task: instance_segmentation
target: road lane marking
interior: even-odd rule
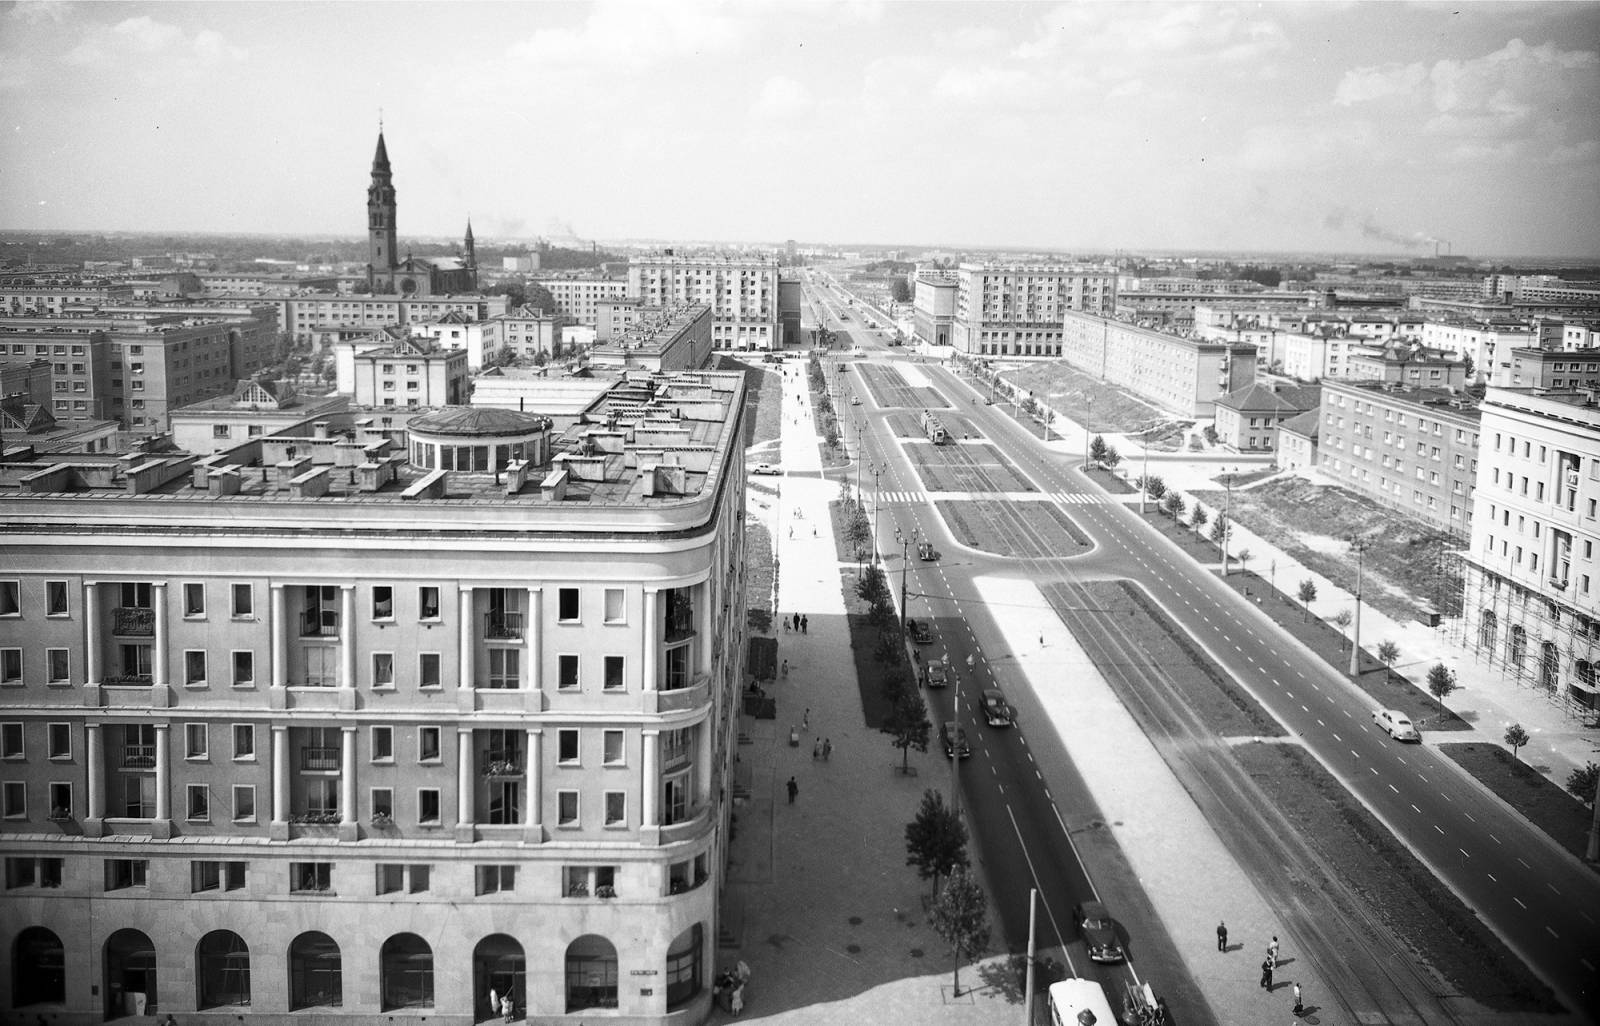
[[[1471,858],[1470,854],[1464,849],[1458,848],[1458,850],[1464,858]]]
[[[1412,810],[1420,815],[1421,810],[1413,804],[1409,805],[1412,809]]]
[[[1501,844],[1500,840],[1492,832],[1487,835],[1497,844]]]
[[[1498,879],[1491,873],[1486,873],[1486,876],[1494,883],[1498,884]]]
[[[1513,901],[1520,907],[1525,911],[1529,908],[1519,899],[1513,896]]]
[[[1396,787],[1392,784],[1389,784],[1390,789],[1397,795],[1400,793]]]
[[[1520,857],[1516,857],[1518,862],[1526,869],[1530,869],[1531,871],[1531,866],[1527,863]]]

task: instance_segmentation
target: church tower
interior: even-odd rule
[[[464,266],[470,276],[470,291],[477,291],[477,266],[475,250],[475,241],[470,219],[467,220],[464,242]]]
[[[370,175],[372,179],[368,189],[369,244],[368,285],[373,292],[393,291],[393,271],[398,263],[396,215],[397,205],[390,164],[381,127]]]

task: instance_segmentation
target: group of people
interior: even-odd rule
[[[509,1023],[513,1021],[515,1009],[515,1004],[509,991],[503,995],[499,994],[495,988],[491,986],[488,996],[488,1001],[491,1014],[503,1014],[504,1021]]]
[[[833,748],[831,743],[831,739],[820,738],[814,743],[813,754],[813,760],[830,761]]]
[[[785,633],[794,632],[804,634],[808,633],[808,617],[796,612],[792,617],[781,615],[780,620]]]
[[[1261,976],[1258,985],[1270,993],[1273,988],[1273,974],[1278,966],[1279,938],[1273,934],[1265,952],[1265,956],[1261,965]],[[1293,1014],[1297,1017],[1303,1016],[1305,1012],[1301,985],[1296,981],[1292,986],[1293,1006]],[[1224,952],[1228,951],[1227,944],[1228,932],[1225,922],[1220,922],[1216,930],[1218,951]]]
[[[723,1004],[726,1010],[735,1015],[742,1013],[744,1003],[743,990],[751,975],[749,966],[741,959],[732,969],[725,969],[716,976],[714,983],[714,994]]]

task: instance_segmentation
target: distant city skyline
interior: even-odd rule
[[[0,99],[12,122],[0,149],[0,230],[268,232],[357,238],[365,232],[365,192],[380,110],[394,168],[400,238],[459,237],[469,215],[480,240],[543,235],[557,224],[586,239],[850,240],[976,248],[1370,253],[1577,257],[1600,256],[1600,5],[1592,3],[1356,4],[1086,4],[1000,3],[78,4],[50,2],[0,8]]]

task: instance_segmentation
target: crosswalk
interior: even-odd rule
[[[1092,505],[1116,502],[1114,497],[1092,493],[1055,492],[1051,493],[951,492],[932,493],[921,490],[883,490],[878,497],[879,501],[889,504],[922,504],[932,501],[1050,501],[1065,505]],[[871,490],[866,489],[867,497],[871,497]]]

